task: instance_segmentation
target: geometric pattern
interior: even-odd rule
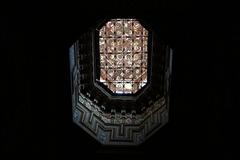
[[[79,50],[85,51],[81,49],[85,48],[90,49],[87,47],[92,45],[90,40],[89,44],[84,43],[87,41],[77,42],[70,47],[69,53],[71,81],[72,112],[73,117],[73,122],[76,124],[99,142],[104,145],[123,145],[128,146],[141,144],[168,122],[169,116],[169,99],[172,62],[172,50],[169,48],[166,49],[166,59],[165,64],[166,66],[164,70],[164,82],[163,84],[164,92],[163,96],[156,95],[156,97],[148,102],[149,105],[141,112],[137,112],[133,108],[130,112],[123,109],[116,111],[118,110],[113,109],[109,112],[105,112],[106,107],[99,103],[95,96],[90,94],[84,89],[87,88],[87,81],[81,79],[88,79],[84,70],[89,68],[88,63],[80,64],[80,59],[84,59],[88,52],[87,51],[80,54]]]
[[[99,34],[99,40],[100,62],[100,81],[106,86],[114,93],[119,94],[133,94],[146,85],[147,81],[147,68],[148,46],[148,31],[135,19],[111,19],[100,29]]]
[[[106,113],[102,112],[99,106],[92,102],[89,98],[84,96],[83,94],[79,94],[76,106],[73,107],[73,121],[78,125],[103,144],[112,145],[137,145],[141,143],[148,138],[155,132],[165,124],[167,123],[168,119],[168,112],[166,104],[165,98],[160,98],[150,107],[147,110],[144,114],[138,114],[130,113],[132,114],[117,113],[111,114],[113,113]]]

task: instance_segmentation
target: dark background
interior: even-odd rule
[[[230,159],[234,157],[236,139],[236,117],[233,113],[233,106],[240,106],[233,91],[237,91],[237,87],[233,82],[238,79],[235,71],[237,62],[235,53],[239,51],[237,44],[239,40],[239,23],[235,17],[235,12],[232,7],[229,14],[227,4],[193,3],[189,1],[145,1],[145,3],[136,0],[132,1],[119,1],[105,2],[83,1],[78,4],[66,3],[60,5],[35,4],[17,5],[8,5],[6,10],[1,15],[1,40],[3,45],[1,54],[6,56],[6,59],[1,59],[4,64],[3,71],[8,75],[2,77],[8,85],[3,85],[5,95],[7,96],[0,107],[4,109],[1,130],[1,141],[4,153],[17,153],[24,156],[32,154],[47,156],[54,158],[65,156],[72,158],[83,158],[81,156],[123,159],[134,156],[141,159],[150,158],[156,155],[159,159],[184,158],[195,159],[199,157],[208,158],[219,158]],[[170,112],[170,122],[139,147],[103,147],[96,141],[76,125],[72,123],[69,73],[68,48],[83,33],[100,19],[112,16],[122,16],[126,15],[136,16],[148,21],[163,40],[170,44],[174,50],[173,65],[173,75]]]

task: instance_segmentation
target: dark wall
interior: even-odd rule
[[[4,151],[18,153],[25,155],[33,153],[55,157],[60,157],[64,155],[72,157],[80,157],[81,154],[91,156],[125,158],[129,156],[136,156],[140,158],[148,158],[150,154],[170,158],[174,157],[195,159],[195,157],[210,155],[210,157],[227,157],[228,160],[232,155],[232,150],[224,144],[230,145],[234,141],[229,132],[233,132],[234,124],[228,125],[235,118],[230,116],[236,99],[232,92],[231,83],[226,87],[225,83],[237,77],[234,71],[226,72],[224,62],[232,62],[230,57],[223,61],[224,55],[229,52],[228,42],[233,40],[233,44],[239,41],[238,23],[230,21],[227,14],[216,7],[213,13],[211,6],[207,7],[203,4],[194,4],[189,2],[157,1],[148,1],[144,4],[138,1],[123,1],[106,3],[87,1],[87,4],[78,4],[62,3],[61,7],[35,4],[30,7],[12,7],[2,15],[1,36],[4,45],[3,49],[7,56],[5,68],[8,72],[6,80],[8,85],[6,90],[7,96],[6,102],[3,106],[3,129],[1,129],[1,138],[3,134]],[[139,147],[116,148],[112,147],[103,147],[80,128],[73,124],[71,118],[71,105],[68,58],[68,48],[79,36],[100,19],[112,16],[124,16],[126,15],[136,16],[145,19],[152,24],[154,29],[163,40],[169,43],[174,50],[172,91],[171,96],[170,122],[152,137]],[[227,119],[225,113],[228,113]]]

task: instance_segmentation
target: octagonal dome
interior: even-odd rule
[[[81,35],[70,48],[69,53],[71,80],[72,110],[73,122],[79,126],[103,145],[122,145],[126,146],[133,145],[138,145],[142,143],[150,137],[168,122],[169,106],[169,102],[172,61],[172,49],[166,44],[160,41],[157,35],[151,28],[151,24],[139,19],[124,18],[122,19],[117,18],[115,19],[107,19],[98,24]]]

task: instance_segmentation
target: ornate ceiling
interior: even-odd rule
[[[74,122],[102,144],[107,145],[138,145],[143,142],[168,122],[169,104],[169,97],[171,73],[172,50],[165,44],[160,42],[152,30],[148,29],[146,25],[141,25],[141,20],[129,19],[113,19],[103,21],[102,25],[99,25],[82,35],[71,47],[69,51],[70,58],[70,62],[72,97],[73,121]],[[148,73],[140,75],[141,79],[138,83],[145,83],[144,85],[136,87],[138,89],[133,88],[137,76],[132,75],[132,78],[127,77],[127,69],[133,72],[142,67],[144,68],[144,63],[146,71],[148,68]],[[127,65],[122,64],[119,68],[123,71],[123,76],[114,70],[112,76],[108,69],[116,67],[109,64],[112,60],[113,64],[124,63],[131,63],[131,68],[126,68]],[[121,78],[122,86],[108,87],[117,80],[116,76]],[[135,60],[133,62],[134,54],[139,54],[140,60],[139,66],[134,66]],[[127,50],[129,34],[135,34],[135,37],[131,37],[129,52]],[[126,54],[132,54],[128,59],[122,60]],[[135,42],[135,38],[140,38],[140,41]],[[149,54],[145,60],[144,55],[148,53]],[[113,55],[112,59],[106,56]],[[118,45],[118,40],[122,43],[121,45]],[[119,60],[118,55],[123,56]],[[127,83],[132,83],[128,87]],[[109,36],[113,39],[108,40]],[[111,77],[114,80],[110,81]],[[112,31],[111,25],[114,29]]]

